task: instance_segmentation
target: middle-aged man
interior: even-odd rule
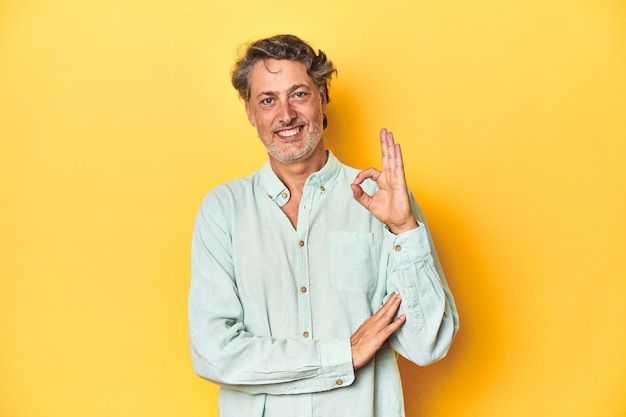
[[[458,316],[422,214],[406,186],[401,150],[390,132],[381,129],[382,171],[370,168],[360,172],[340,163],[324,145],[325,110],[329,101],[329,82],[336,69],[321,50],[317,52],[296,36],[280,35],[250,43],[235,67],[231,78],[245,104],[247,115],[270,156],[264,167],[247,178],[226,183],[212,190],[201,206],[194,228],[192,247],[192,277],[189,299],[190,344],[194,369],[198,375],[220,385],[219,409],[221,417],[372,417],[404,417],[403,397],[396,353],[424,366],[445,356],[458,329]]]

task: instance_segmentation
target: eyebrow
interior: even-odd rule
[[[288,94],[290,94],[297,90],[301,88],[305,88],[309,90],[310,90],[310,88],[307,84],[303,83],[299,83],[301,84],[296,84],[290,87],[287,91]],[[278,92],[272,91],[264,91],[259,93],[256,97],[269,96],[274,96],[278,95]]]

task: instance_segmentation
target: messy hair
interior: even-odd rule
[[[250,92],[249,76],[253,67],[257,62],[269,59],[284,59],[302,62],[305,66],[309,75],[319,90],[325,94],[326,102],[330,101],[328,90],[332,76],[338,72],[324,52],[320,50],[316,53],[310,45],[293,35],[278,35],[250,43],[235,64],[231,74],[231,82],[243,100],[248,101]]]

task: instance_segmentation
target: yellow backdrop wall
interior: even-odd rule
[[[261,166],[266,157],[229,82],[229,71],[239,44],[274,33],[295,33],[328,53],[340,70],[331,90],[326,142],[343,161],[358,167],[379,166],[377,131],[388,126],[403,145],[409,182],[428,217],[461,317],[461,331],[447,359],[421,369],[402,361],[408,416],[511,416],[616,417],[626,415],[626,215],[626,3],[617,0],[389,1],[239,2],[116,0],[97,2],[37,0],[3,0],[0,9],[0,415],[10,417],[217,416],[217,388],[192,374],[187,345],[186,306],[190,233],[197,208],[207,191],[221,182],[247,175]]]

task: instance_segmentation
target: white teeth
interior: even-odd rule
[[[299,132],[299,129],[297,128],[293,128],[295,129],[281,131],[277,132],[278,135],[284,138],[286,138],[294,136]]]

